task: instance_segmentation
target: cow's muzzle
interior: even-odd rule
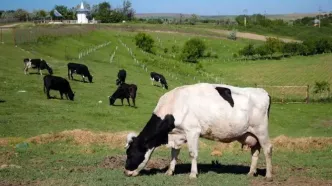
[[[126,170],[125,169],[124,174],[129,177],[134,177],[138,175],[138,172],[136,171],[132,171]]]

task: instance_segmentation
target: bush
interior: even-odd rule
[[[177,53],[179,51],[179,47],[175,45],[174,44],[171,48],[172,53]]]
[[[196,63],[199,58],[203,57],[206,47],[204,43],[201,39],[195,38],[193,38],[186,42],[182,50],[181,56],[181,60],[184,61],[189,62]]]
[[[267,45],[262,45],[256,48],[254,53],[259,55],[262,56],[262,57],[267,55],[268,53],[266,46]]]
[[[237,38],[237,30],[233,29],[230,33],[228,37],[228,39],[232,40],[236,40]]]
[[[167,54],[168,52],[168,48],[164,48],[164,53]]]
[[[329,94],[330,90],[330,84],[326,81],[322,81],[320,82],[315,82],[314,91],[315,94],[319,94],[319,93],[321,94],[325,92],[328,92]]]
[[[154,42],[153,38],[149,35],[144,33],[139,33],[135,36],[135,40],[136,46],[147,52],[152,53],[153,53],[152,51],[153,45],[154,47]]]
[[[248,57],[251,56],[255,55],[255,50],[254,45],[250,43],[251,44],[249,44],[239,51],[239,55],[242,56]]]

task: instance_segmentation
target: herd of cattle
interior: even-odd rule
[[[25,58],[23,61],[25,67],[23,72],[27,75],[29,68],[37,69],[41,76],[42,74],[42,70],[48,70],[49,75],[44,76],[43,81],[44,79],[44,92],[49,100],[51,98],[50,94],[50,90],[57,90],[60,94],[62,100],[64,94],[67,99],[74,100],[75,95],[71,88],[69,82],[64,78],[56,76],[53,76],[53,70],[50,66],[45,60],[41,59],[33,59]],[[135,102],[137,90],[137,85],[133,84],[125,84],[127,73],[124,69],[120,69],[118,73],[118,78],[116,81],[116,85],[118,86],[117,90],[113,94],[113,95],[109,97],[109,101],[110,105],[114,105],[114,104],[117,99],[121,99],[121,102],[123,106],[123,100],[127,99],[128,104],[130,105],[129,97],[131,99],[135,108]],[[86,83],[85,79],[86,77],[91,84],[93,80],[93,75],[91,75],[87,66],[83,64],[75,63],[67,63],[68,71],[68,79],[74,79],[72,74],[77,74],[82,76],[82,81]],[[162,87],[168,89],[168,85],[165,77],[161,74],[155,72],[150,73],[151,82],[156,81],[160,83]]]
[[[244,145],[248,145],[251,149],[251,163],[248,175],[255,175],[257,172],[257,161],[262,147],[265,156],[266,164],[266,176],[267,180],[272,180],[272,145],[270,141],[268,129],[268,121],[271,103],[271,97],[264,89],[247,87],[243,88],[222,84],[197,83],[199,84],[181,86],[170,91],[161,96],[155,108],[149,121],[139,134],[131,133],[128,134],[126,144],[126,152],[127,156],[124,173],[128,176],[137,176],[142,169],[146,166],[154,150],[159,146],[165,144],[171,148],[171,161],[168,169],[166,173],[171,176],[174,172],[176,163],[182,144],[187,143],[191,160],[191,169],[190,178],[196,178],[198,172],[197,165],[199,137],[226,143],[237,141]],[[74,100],[74,94],[70,87],[69,82],[62,77],[52,76],[53,71],[49,65],[42,59],[24,59],[25,67],[25,73],[31,68],[37,68],[41,75],[41,70],[47,69],[50,75],[44,76],[44,90],[50,99],[49,91],[52,89],[59,90],[62,99],[64,93],[68,99]],[[123,99],[127,99],[130,106],[129,98],[131,98],[135,107],[137,85],[125,83],[127,72],[120,69],[116,83],[119,86],[112,96],[108,98],[112,106],[117,98],[121,100],[123,106]],[[73,79],[73,73],[82,75],[84,82],[86,76],[91,83],[93,78],[85,65],[74,63],[68,63],[68,78]],[[169,89],[165,77],[155,72],[150,72],[151,80],[160,82],[163,88]]]

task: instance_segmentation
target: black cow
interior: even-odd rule
[[[39,71],[40,75],[43,75],[41,70],[47,69],[49,74],[51,75],[53,74],[53,70],[52,69],[46,61],[42,59],[34,59],[26,58],[23,60],[24,64],[24,73],[27,74],[29,68],[38,69],[38,73]]]
[[[69,63],[67,64],[68,70],[68,79],[74,79],[73,76],[74,73],[81,75],[82,75],[83,81],[84,83],[85,81],[85,77],[88,77],[89,82],[92,83],[93,77],[90,73],[88,68],[87,66],[83,64],[73,63]]]
[[[161,83],[162,87],[168,89],[167,81],[166,81],[165,77],[161,74],[159,74],[155,72],[151,72],[150,74],[151,82],[152,80],[152,85],[154,85],[153,81],[154,82],[155,81]]]
[[[60,93],[61,99],[63,99],[63,95],[64,93],[66,97],[68,100],[68,96],[70,100],[74,101],[74,93],[71,88],[69,82],[65,79],[61,77],[55,76],[47,75],[43,77],[44,83],[44,93],[48,94],[47,95],[48,100],[49,99],[51,98],[49,93],[51,89],[54,90],[58,90]]]
[[[114,105],[116,99],[121,99],[122,106],[123,104],[123,99],[125,99],[126,97],[129,107],[130,105],[129,97],[130,98],[131,98],[133,102],[134,108],[135,106],[135,102],[137,90],[137,86],[134,84],[128,84],[125,83],[121,84],[113,94],[113,95],[109,97],[109,99],[110,105]]]
[[[119,70],[117,77],[118,75],[118,79],[116,81],[116,85],[118,85],[118,86],[124,83],[125,83],[126,76],[126,72],[123,68],[122,70]]]

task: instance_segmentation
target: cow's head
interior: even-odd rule
[[[130,133],[127,137],[126,151],[127,157],[125,167],[125,172],[124,170],[125,175],[130,176],[137,176],[141,170],[145,167],[154,149],[155,148],[149,149],[143,145],[141,141],[134,133]]]
[[[93,77],[94,76],[90,75],[88,77],[89,82],[92,83]]]
[[[112,96],[111,97],[110,95],[109,100],[110,105],[114,105],[114,104],[116,100],[116,98]]]
[[[69,91],[68,96],[71,101],[75,101],[74,100],[75,93],[74,92],[70,92]]]

